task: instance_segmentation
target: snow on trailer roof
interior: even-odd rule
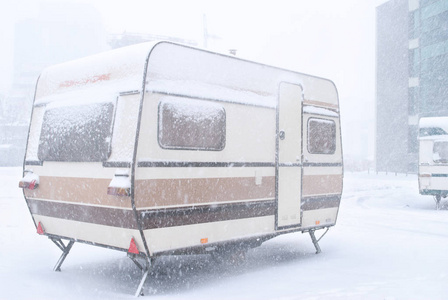
[[[448,135],[448,117],[426,117],[420,119],[419,124],[420,138],[426,137],[429,136],[438,136],[438,138],[443,135]]]
[[[123,91],[141,90],[145,64],[148,54],[156,43],[154,42],[149,42],[121,48],[101,53],[83,58],[52,66],[44,70],[40,76],[36,90],[35,105],[51,102],[58,99],[52,96],[62,93],[78,91],[82,88],[87,90],[102,85],[107,86],[104,90],[115,95]]]
[[[96,102],[109,101],[117,96],[120,92],[142,90],[145,71],[145,65],[148,58],[147,81],[146,92],[159,92],[176,95],[184,94],[192,97],[207,98],[271,107],[275,107],[279,85],[281,81],[300,84],[303,89],[305,100],[331,104],[337,108],[338,104],[337,90],[333,82],[329,80],[240,59],[233,56],[215,53],[169,42],[156,41],[120,48],[84,58],[53,66],[44,70],[39,79],[36,91],[35,105],[58,102],[62,105],[74,105],[86,102]],[[59,96],[64,93],[64,97]]]
[[[172,43],[160,43],[153,50],[150,56],[147,75],[149,82],[147,90],[153,92],[162,92],[170,94],[178,94],[185,91],[192,97],[199,96],[214,99],[218,99],[240,103],[275,107],[280,83],[285,82],[300,84],[303,89],[305,99],[328,103],[337,107],[338,103],[337,92],[334,84],[330,80],[317,77],[241,59],[237,57],[197,49],[179,44],[174,47]]]
[[[319,107],[311,106],[305,106],[304,105],[303,110],[304,113],[321,115],[321,116],[334,117],[339,117],[339,115],[337,112],[327,109]]]
[[[420,118],[420,120],[419,124],[420,128],[427,127],[437,127],[444,128],[444,127],[448,128],[448,117],[423,117],[425,118]]]

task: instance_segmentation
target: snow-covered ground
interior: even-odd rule
[[[320,242],[322,253],[317,256],[308,235],[297,233],[278,237],[249,252],[245,262],[238,266],[217,265],[209,256],[167,257],[156,262],[154,274],[149,277],[145,286],[145,298],[158,299],[322,299],[448,299],[448,200],[443,200],[442,210],[436,211],[432,197],[419,195],[416,175],[410,175],[347,173],[345,177],[343,198],[337,223]],[[21,192],[17,187],[21,174],[21,168],[0,168],[0,299],[132,299],[141,275],[133,263],[121,252],[80,244],[75,245],[62,267],[62,272],[53,272],[52,269],[60,254],[60,250],[47,238],[37,235]]]

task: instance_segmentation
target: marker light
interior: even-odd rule
[[[139,251],[136,245],[134,238],[132,238],[130,244],[128,251],[128,253],[139,254]]]
[[[38,223],[37,232],[39,235],[43,235],[45,233],[42,226],[41,222]]]
[[[208,238],[202,238],[201,240],[200,238],[200,243],[203,244],[209,243],[208,242]]]
[[[19,182],[19,188],[29,189],[32,190],[37,189],[37,188],[39,184],[39,176],[36,174],[31,170],[26,170],[24,171],[25,175]]]

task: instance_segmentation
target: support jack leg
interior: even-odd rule
[[[321,249],[318,243],[327,232],[328,232],[329,228],[327,228],[327,229],[322,235],[319,239],[316,239],[315,234],[315,230],[310,230],[309,233],[314,246],[315,246],[316,251],[316,255],[317,254],[321,253]]]
[[[61,271],[61,266],[65,259],[68,255],[71,249],[74,244],[74,241],[69,241],[69,242],[66,246],[61,239],[55,239],[51,238],[51,239],[62,251],[63,252],[56,264],[53,270],[56,271]]]
[[[147,277],[149,273],[149,269],[145,270],[147,271],[144,271],[142,278],[138,287],[135,294],[135,297],[143,296],[143,286],[146,281]]]
[[[436,204],[436,210],[439,210],[440,209],[441,195],[438,195],[434,196],[434,197]]]
[[[136,265],[142,272],[142,278],[139,284],[135,294],[135,297],[143,296],[143,286],[145,283],[148,275],[149,275],[151,264],[151,260],[147,257],[143,258],[146,259],[144,263],[139,262],[136,255],[130,254],[128,252],[128,256]]]

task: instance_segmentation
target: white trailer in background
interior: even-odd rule
[[[278,235],[293,232],[309,232],[318,253],[320,249],[314,231],[335,226],[342,192],[343,170],[339,107],[336,87],[331,81],[207,51],[167,42],[156,42],[127,47],[48,68],[40,76],[36,89],[24,167],[24,176],[20,184],[38,232],[47,236],[62,249],[63,253],[55,269],[59,269],[75,241],[125,251],[144,272],[137,294],[141,291],[153,259],[157,256],[190,253],[241,253]]]
[[[437,206],[435,207],[439,210],[441,199],[446,198],[448,194],[448,117],[428,117],[426,118],[421,118],[419,124],[419,169],[418,173],[419,179],[419,190],[421,195],[433,195]]]

